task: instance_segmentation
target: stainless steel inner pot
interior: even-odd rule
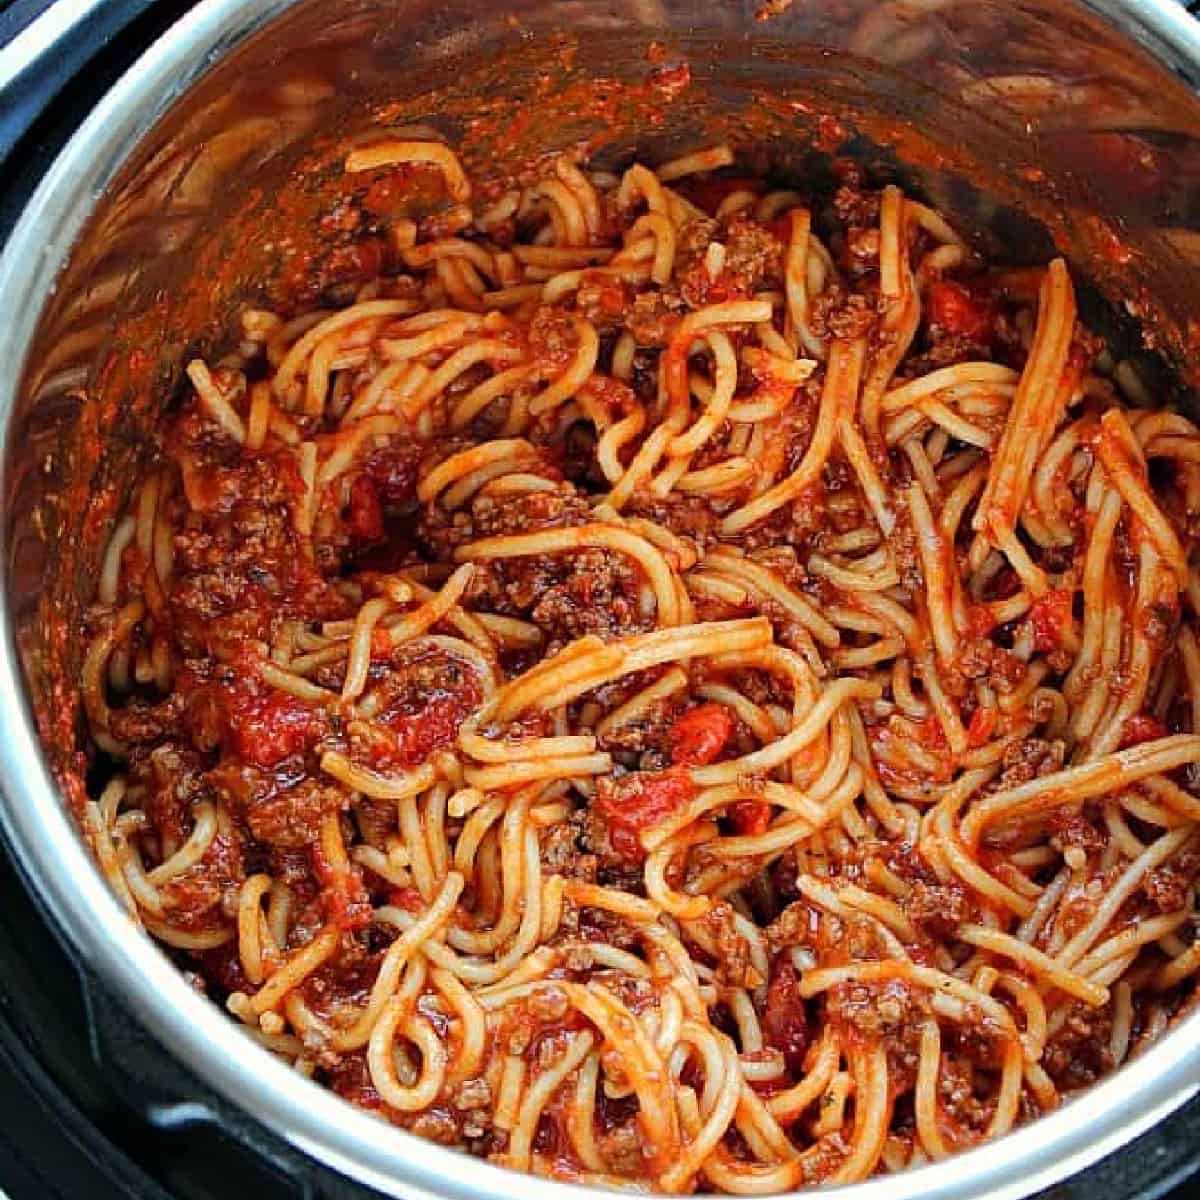
[[[46,175],[0,259],[3,462],[4,636],[0,641],[0,823],[31,885],[78,956],[156,1037],[217,1091],[315,1158],[394,1195],[480,1200],[497,1195],[566,1200],[565,1185],[513,1174],[381,1125],[253,1047],[123,916],[82,847],[62,798],[81,794],[77,619],[93,588],[99,550],[174,389],[183,355],[217,347],[239,302],[271,300],[283,240],[314,236],[315,198],[347,138],[381,124],[425,119],[446,131],[478,178],[496,177],[563,145],[589,142],[599,161],[622,166],[635,152],[652,161],[726,137],[748,167],[803,179],[818,175],[834,147],[935,202],[991,254],[1030,263],[1064,251],[1087,288],[1089,319],[1106,330],[1149,388],[1190,408],[1200,367],[1200,27],[1171,0],[732,0],[514,0],[485,8],[473,0],[205,0],[142,57],[89,118]],[[945,1162],[845,1189],[859,1198],[1025,1197],[1077,1171],[1141,1133],[1200,1089],[1200,1012],[1193,1012],[1157,1044],[1114,1076],[1036,1123]],[[656,62],[690,67],[691,83],[674,99],[647,81]],[[580,81],[612,78],[613,104],[583,103]],[[1143,149],[1139,170],[1122,169],[1123,131]]]

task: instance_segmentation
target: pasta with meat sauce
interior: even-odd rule
[[[408,1130],[521,1170],[591,1183],[755,1194],[865,1176],[939,1158],[1027,1121],[1120,1064],[1187,1004],[1200,960],[1193,892],[1200,863],[1200,579],[1191,563],[1200,525],[1200,434],[1189,420],[1119,388],[1112,354],[1080,324],[1066,264],[1008,271],[982,261],[937,212],[840,164],[840,188],[812,197],[738,174],[726,146],[611,176],[564,155],[527,186],[481,199],[449,146],[418,136],[356,148],[343,165],[353,184],[416,177],[445,188],[439,221],[392,220],[382,272],[339,308],[245,312],[230,356],[188,363],[186,395],[107,547],[87,628],[84,705],[110,780],[80,816],[99,863],[127,909],[255,1039],[343,1097]]]

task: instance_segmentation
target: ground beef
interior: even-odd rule
[[[135,696],[123,705],[111,711],[110,732],[119,741],[130,745],[159,743],[166,739],[174,739],[182,736],[182,717],[187,702],[177,691],[160,701],[151,702]]]
[[[294,508],[300,497],[300,484],[291,458],[268,455],[246,459],[231,467],[210,466],[204,473],[190,512],[175,536],[174,580],[168,599],[173,628],[185,654],[200,656],[212,652],[215,644],[245,637],[272,643],[280,621],[289,617],[307,620],[336,619],[346,614],[347,603],[318,572],[301,547],[295,531]]]
[[[590,804],[577,815],[580,844],[595,861],[596,881],[610,887],[616,887],[637,894],[644,894],[644,873],[640,863],[630,861],[626,856],[615,849],[611,840],[609,822],[595,802]]]
[[[685,314],[687,307],[683,297],[667,288],[637,293],[625,314],[624,327],[641,347],[664,347],[670,339],[679,321]]]
[[[730,289],[740,295],[751,296],[767,284],[782,282],[782,268],[783,244],[770,230],[738,213],[727,219],[721,237],[726,251],[722,277],[731,279]]]
[[[1013,739],[1005,747],[1001,761],[1003,771],[993,785],[993,790],[1003,790],[1021,785],[1041,776],[1053,773],[1061,769],[1065,758],[1065,744],[1061,741],[1051,741],[1035,738]]]
[[[535,313],[529,328],[528,338],[530,351],[537,364],[551,372],[560,372],[572,362],[578,349],[578,339],[574,322],[561,308],[553,306],[542,306]]]
[[[644,1172],[647,1147],[636,1118],[610,1128],[597,1139],[598,1149],[611,1170],[618,1173],[636,1176]]]
[[[1102,850],[1107,840],[1105,834],[1084,813],[1067,809],[1059,809],[1050,814],[1047,820],[1047,828],[1051,835],[1057,838],[1062,848],[1076,847],[1089,854]]]
[[[639,945],[639,939],[635,929],[617,915],[604,909],[584,907],[579,908],[569,903],[564,906],[563,920],[556,937],[558,941],[592,941],[614,946],[621,949],[635,950]],[[620,883],[606,885],[621,887]],[[602,877],[598,882],[605,883]]]
[[[130,781],[132,785],[144,787],[146,791],[143,807],[154,830],[170,849],[176,849],[186,839],[191,827],[193,808],[199,800],[212,797],[211,789],[204,775],[204,763],[201,756],[189,748],[173,743],[157,746],[147,753],[135,754],[130,763]]]
[[[640,755],[649,750],[657,751],[665,756],[667,752],[669,731],[680,709],[679,700],[667,699],[655,702],[639,713],[637,719],[617,726],[600,735],[597,740],[598,748],[616,752],[632,752]]]
[[[835,220],[845,227],[858,227],[865,228],[878,226],[880,202],[878,193],[864,191],[861,187],[861,180],[856,169],[852,177],[835,192],[831,206]]]
[[[912,356],[905,364],[905,376],[917,377],[945,367],[979,359],[981,355],[979,342],[967,336],[941,330],[936,338],[931,338],[927,346],[917,355]]]
[[[580,636],[593,633],[608,638],[631,634],[651,627],[654,611],[644,612],[640,598],[641,574],[626,558],[602,549],[589,549],[553,555],[498,560],[480,565],[467,592],[476,607],[529,619],[547,634],[547,653]]]
[[[242,842],[231,833],[218,831],[205,854],[198,862],[162,886],[161,892],[164,908],[169,910],[172,924],[185,929],[197,930],[211,927],[236,912],[237,896],[245,877]]]
[[[958,673],[968,680],[985,679],[990,685],[1003,693],[1011,692],[1025,672],[1025,666],[1020,660],[987,638],[963,639],[961,650],[955,664]]]
[[[1200,849],[1193,845],[1185,848],[1170,861],[1148,872],[1142,886],[1144,893],[1159,912],[1176,912],[1186,905],[1196,885],[1197,871],[1200,867]]]
[[[826,1002],[826,1015],[831,1019],[844,1022],[863,1035],[873,1039],[902,1037],[908,1030],[919,1029],[921,1021],[928,1011],[928,999],[923,993],[898,981],[878,984],[845,983],[831,989]]]
[[[810,328],[819,338],[828,336],[842,340],[848,340],[867,336],[879,319],[876,308],[867,297],[858,292],[846,293],[835,284],[830,286],[810,303]]]
[[[722,902],[713,905],[703,919],[716,944],[716,971],[718,981],[732,987],[757,986],[765,981],[750,978],[750,947],[745,937],[737,931],[732,906]]]
[[[971,908],[961,887],[946,885],[929,884],[922,880],[917,880],[908,896],[904,897],[903,906],[908,916],[935,940],[943,941],[953,936],[958,927],[970,919]]]
[[[486,495],[475,495],[470,508],[446,512],[436,501],[423,511],[416,525],[416,536],[423,550],[433,558],[442,561],[452,561],[455,549],[480,538],[586,524],[590,519],[590,510],[586,500],[570,484],[562,484],[557,490],[531,492],[498,500]],[[537,464],[530,467],[532,473],[541,473]]]
[[[597,879],[597,856],[580,849],[579,823],[571,821],[553,826],[542,835],[540,849],[543,870],[548,874],[559,874],[569,878],[592,882]]]
[[[700,497],[676,493],[661,499],[644,492],[638,492],[626,509],[630,514],[640,516],[656,522],[679,536],[692,540],[701,554],[716,544],[719,519],[710,504]]]
[[[575,297],[576,307],[580,315],[593,324],[599,333],[606,335],[620,330],[625,315],[631,302],[632,294],[630,287],[625,282],[610,275],[597,272],[585,272]]]
[[[1111,1012],[1106,1008],[1096,1009],[1079,1002],[1072,1002],[1065,1025],[1048,1041],[1042,1060],[1043,1067],[1060,1091],[1071,1091],[1086,1086],[1113,1069],[1114,1064],[1109,1046],[1112,1024]]]
[[[492,1100],[490,1087],[485,1079],[481,1077],[473,1077],[462,1082],[452,1092],[452,1102],[454,1107],[462,1111],[474,1111],[488,1107]]]
[[[687,220],[679,227],[676,237],[676,274],[686,275],[703,262],[709,245],[715,240],[719,240],[722,234],[722,224],[715,219],[705,216],[698,216]]]
[[[354,812],[359,832],[366,844],[379,849],[384,849],[387,834],[395,832],[397,826],[396,804],[386,800],[375,800],[361,795],[354,805]]]
[[[346,792],[339,787],[323,786],[314,779],[305,779],[291,789],[271,792],[246,808],[246,821],[253,836],[261,842],[292,848],[310,844],[319,836],[322,819],[327,812],[337,812],[345,807],[347,800]]]
[[[773,956],[792,946],[811,946],[816,938],[821,916],[806,900],[799,900],[787,906],[774,922],[767,927],[766,936],[769,951]]]
[[[457,1114],[442,1108],[431,1108],[419,1112],[403,1123],[412,1133],[436,1143],[449,1146],[460,1143],[462,1139],[462,1121]]]
[[[450,1106],[459,1116],[461,1137],[469,1143],[486,1136],[491,1129],[493,1097],[487,1081],[481,1077],[475,1077],[464,1081],[451,1091]]]
[[[943,1054],[938,1077],[938,1089],[942,1106],[953,1118],[958,1125],[969,1131],[983,1131],[991,1119],[994,1106],[981,1100],[976,1093],[974,1061]]]

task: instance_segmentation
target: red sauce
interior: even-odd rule
[[[458,692],[442,694],[423,702],[418,712],[399,710],[381,713],[375,719],[377,724],[386,728],[392,736],[391,745],[377,747],[371,757],[370,765],[381,768],[396,766],[409,767],[422,763],[435,751],[453,743],[464,720],[478,704],[480,699],[476,687],[468,687]]]
[[[196,930],[219,926],[219,906],[226,889],[240,885],[244,877],[241,842],[231,833],[218,832],[198,863],[167,883],[164,889],[169,902],[172,922],[180,926]]]
[[[1102,218],[1090,215],[1083,220],[1092,234],[1091,249],[1116,266],[1126,266],[1133,258],[1133,253],[1128,244],[1123,241],[1110,223]]]
[[[999,570],[990,582],[986,590],[986,594],[989,601],[996,601],[1011,598],[1022,588],[1020,578],[1012,568],[1006,565]]]
[[[916,724],[916,741],[926,750],[943,750],[947,748],[946,738],[940,722],[935,715],[931,714]]]
[[[342,1056],[326,1077],[330,1089],[347,1101],[367,1110],[383,1110],[384,1104],[370,1079],[364,1052]]]
[[[464,702],[463,695],[440,697],[430,703],[419,713],[407,713],[400,716],[383,715],[378,724],[387,726],[395,739],[394,745],[373,755],[373,765],[379,767],[414,767],[426,760],[433,752],[451,744],[458,735],[458,730],[477,701],[471,700]]]
[[[990,608],[985,604],[968,603],[967,607],[968,623],[968,631],[974,639],[986,638],[996,626],[997,622]]]
[[[610,322],[619,323],[628,310],[630,302],[630,293],[622,280],[594,272],[588,272],[585,276],[591,303],[597,316]]]
[[[363,467],[363,475],[369,478],[375,486],[382,503],[396,505],[407,503],[415,499],[418,455],[412,443],[386,443],[367,458]]]
[[[704,705],[685,714],[671,730],[670,749],[674,765],[665,771],[624,776],[596,804],[609,823],[612,844],[634,861],[643,857],[638,832],[658,826],[695,796],[696,787],[687,768],[719,760],[736,728],[732,715],[720,705]],[[328,718],[282,692],[263,686],[251,665],[243,688],[203,678],[198,687],[212,691],[221,720],[218,734],[231,764],[252,775],[251,766],[273,768],[281,779],[296,765],[287,761],[312,752],[329,727]],[[273,305],[285,313],[322,286],[376,275],[390,250],[373,232],[376,226],[352,213],[320,230],[323,244],[308,247],[294,241],[290,229],[308,209],[292,188],[277,199],[282,233],[277,266],[286,303]],[[305,931],[319,929],[322,921],[339,930],[361,929],[369,915],[360,869],[343,863],[329,864],[316,843],[294,851],[275,845],[270,837],[252,850],[255,866],[285,879],[298,860],[297,898],[307,904],[296,927]],[[399,507],[409,505],[405,525],[416,525],[412,507],[417,458],[391,446],[367,463],[338,514],[351,542],[372,543],[388,537]],[[464,713],[479,701],[450,687],[443,693],[385,711],[379,721],[393,742],[371,752],[373,766],[412,765],[453,740]],[[646,89],[594,83],[573,93],[580,103],[560,106],[581,129],[588,121],[607,129],[620,124],[625,102],[660,104],[659,111],[646,114],[645,126],[661,120],[661,105],[677,98],[692,81],[684,65],[657,72]],[[799,993],[800,974],[788,957],[779,955],[769,979],[764,1026],[769,1046],[784,1053],[790,1072],[800,1072],[811,1041],[806,1005]],[[287,543],[269,566],[283,581],[277,592],[246,590],[227,606],[233,613],[246,603],[263,609],[269,617],[308,611],[323,582],[311,565],[290,561]],[[992,337],[996,314],[991,299],[978,296],[960,282],[934,283],[930,306],[931,319],[952,333],[981,340]],[[480,124],[462,122],[476,156],[485,151],[507,175],[516,158],[503,152],[505,138],[518,139],[541,119],[530,103],[515,111],[499,103]],[[205,920],[216,921],[223,879],[237,879],[242,868],[227,837],[221,836],[203,863],[209,877],[182,880],[175,891]],[[407,187],[433,183],[441,200],[441,180],[434,169],[399,169],[352,181],[364,212],[388,215]],[[347,991],[338,984],[327,984],[333,1003],[365,994],[378,958],[377,949],[365,939],[344,938],[341,951],[347,959],[360,958],[346,967],[344,978],[353,981],[355,990]],[[369,1084],[361,1054],[348,1055],[329,1070],[336,1088],[359,1103],[379,1108],[379,1098]],[[769,826],[771,805],[750,798],[730,806],[727,820],[740,835],[756,835]],[[542,1126],[555,1125],[552,1133],[539,1133],[539,1149],[564,1157],[561,1169],[567,1171],[568,1140],[560,1127],[562,1108],[557,1101],[548,1108]],[[632,395],[624,385],[596,380],[593,387],[612,416],[631,410]],[[368,875],[377,894],[408,911],[419,912],[425,905],[415,888],[394,889]],[[562,367],[574,353],[575,334],[562,339],[548,335],[538,357],[546,363]],[[598,285],[594,298],[599,314],[617,319],[627,299],[623,288]],[[1125,723],[1123,745],[1160,736],[1161,725],[1143,713]],[[980,708],[973,713],[968,734],[971,745],[981,745],[995,734],[996,712]],[[821,116],[817,128],[822,143],[831,148],[854,132],[833,116]],[[99,537],[116,501],[92,502],[86,527],[91,544]],[[715,210],[723,196],[747,182],[734,177],[695,185],[709,188],[703,206]],[[396,664],[386,667],[386,636],[376,637],[371,686],[379,686]],[[939,723],[928,720],[916,732],[922,744],[942,752],[946,746]],[[698,302],[707,303],[728,295],[730,267],[720,287],[698,280]],[[213,288],[225,287],[243,267],[233,257],[211,276]],[[812,431],[788,414],[796,437],[780,439],[802,454]],[[323,787],[313,787],[312,829],[329,809],[330,799]],[[972,606],[972,627],[983,637],[996,625],[984,606]],[[217,468],[199,485],[215,509],[222,492]],[[130,374],[150,374],[158,363],[147,353],[142,363],[130,355]],[[248,991],[230,965],[214,966],[214,975]],[[990,597],[1012,593],[1018,582],[1010,575],[1000,577]],[[477,196],[508,184],[497,176],[482,183]],[[579,604],[593,603],[590,579],[579,586]],[[790,223],[784,218],[769,231],[786,242]],[[687,373],[687,350],[675,355],[674,370]],[[984,861],[1004,866],[1000,852],[983,851]],[[431,236],[434,218],[422,216],[422,235]],[[553,83],[547,75],[534,88],[548,95]],[[780,98],[777,103],[810,113],[801,103]],[[357,816],[369,820],[372,806],[363,802]],[[311,762],[307,782],[323,784]],[[434,1009],[420,1009],[436,1023],[443,1019]],[[64,714],[75,711],[68,695],[60,708]],[[855,878],[859,863],[847,863],[848,877]],[[599,586],[595,587],[594,604],[606,602]],[[134,386],[118,389],[106,385],[109,398]],[[314,192],[328,185],[313,174]],[[167,328],[163,313],[155,312],[152,319]],[[197,759],[216,747],[197,746]],[[580,140],[611,135],[578,133]],[[741,1149],[734,1137],[730,1148],[736,1155]],[[434,1108],[431,1115],[444,1115],[449,1109]],[[1082,353],[1072,350],[1072,368]],[[344,547],[340,541],[330,548],[335,554]],[[813,1017],[825,1002],[814,1001]],[[607,1102],[601,1097],[600,1112],[608,1112]],[[196,324],[185,320],[179,326],[190,329]],[[62,736],[69,739],[74,733],[65,727]],[[258,867],[260,854],[270,864]],[[405,542],[405,554],[417,543]],[[1036,628],[1042,614],[1032,614]],[[562,1036],[553,1030],[544,1039]],[[96,437],[88,454],[101,443]],[[320,570],[334,569],[324,561]]]
[[[601,404],[611,419],[617,420],[638,408],[637,396],[627,384],[610,376],[598,372],[593,374],[581,390]]]
[[[819,116],[817,123],[817,143],[820,148],[829,152],[837,150],[847,139],[847,131],[845,127],[836,117],[828,113],[824,113]]]
[[[407,204],[410,196],[414,166],[403,164],[391,168],[373,180],[362,197],[362,207],[373,214],[384,216],[400,212]]]
[[[790,243],[792,232],[792,221],[790,216],[786,213],[767,223],[766,227],[773,236],[785,247]]]
[[[232,683],[216,690],[217,708],[224,720],[224,739],[233,753],[245,761],[261,768],[272,768],[290,756],[307,751],[329,729],[324,714],[288,693],[262,684],[255,675],[239,670]]]
[[[650,76],[650,85],[662,93],[666,99],[673,100],[688,87],[691,82],[691,73],[690,66],[686,61],[673,67],[656,69]]]

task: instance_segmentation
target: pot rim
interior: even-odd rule
[[[133,928],[88,855],[45,763],[25,689],[7,603],[0,616],[0,827],[29,885],[83,964],[110,988],[154,1037],[215,1091],[306,1154],[374,1188],[403,1196],[471,1200],[520,1195],[526,1200],[566,1200],[580,1193],[568,1185],[499,1167],[386,1125],[294,1072],[248,1038],[211,1001],[197,993],[150,939]],[[52,293],[57,275],[104,189],[156,121],[221,57],[294,5],[295,0],[203,0],[147,50],[107,93],[47,170],[0,255],[0,296],[43,299]],[[1200,1012],[1198,1008],[1134,1061],[1058,1109],[1000,1138],[937,1163],[835,1189],[849,1200],[944,1200],[965,1196],[1018,1200],[1082,1170],[1143,1132],[1200,1091]],[[1150,48],[1167,71],[1188,63],[1200,75],[1200,26],[1171,0],[1085,0],[1086,5]],[[20,303],[0,325],[0,363],[23,363],[40,317],[40,304]],[[9,370],[0,375],[0,426],[8,435],[22,373]],[[12,493],[6,466],[3,495]],[[620,1192],[596,1191],[615,1200]]]

